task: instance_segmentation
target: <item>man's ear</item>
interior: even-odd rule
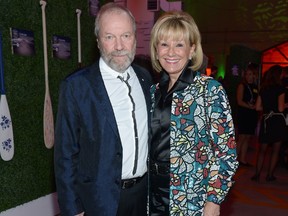
[[[99,46],[99,42],[98,37],[96,40],[98,49],[100,49]]]

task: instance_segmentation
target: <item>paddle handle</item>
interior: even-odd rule
[[[47,41],[46,24],[46,12],[45,14],[46,4],[47,4],[46,1],[41,0],[40,3],[42,11],[42,20],[43,38],[43,45],[44,63],[45,81],[46,90],[49,83],[48,82],[48,63],[47,46]]]
[[[3,61],[2,46],[2,33],[0,30],[0,71],[1,87],[1,94],[5,94],[4,79],[4,66]]]
[[[81,27],[80,18],[82,11],[80,9],[76,9],[77,19],[77,30],[78,46],[78,67],[81,67],[82,65],[82,61],[81,46]]]

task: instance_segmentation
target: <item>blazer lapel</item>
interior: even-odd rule
[[[92,88],[94,92],[95,96],[95,102],[103,115],[102,118],[106,118],[109,123],[115,134],[119,137],[119,134],[116,121],[111,103],[106,90],[102,76],[100,72],[99,64],[98,60],[90,69],[91,71],[88,78],[91,82]]]
[[[117,127],[117,123],[114,114],[112,106],[106,90],[102,76],[100,72],[99,63],[99,61],[98,61],[89,68],[90,72],[87,77],[88,81],[89,81],[95,95],[95,102],[103,115],[102,118],[104,118],[108,121],[116,135],[119,136],[119,132]],[[148,115],[148,119],[150,124],[150,114],[151,104],[150,87],[152,84],[152,82],[148,75],[146,75],[142,69],[136,66],[132,66],[137,76],[145,97]]]

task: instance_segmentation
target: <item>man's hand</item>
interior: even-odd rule
[[[204,216],[219,216],[220,214],[220,205],[215,204],[211,202],[207,202],[204,207]]]

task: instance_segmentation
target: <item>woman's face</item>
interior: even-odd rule
[[[191,47],[189,43],[184,40],[185,39],[176,40],[169,38],[168,39],[164,39],[160,40],[157,46],[157,56],[159,61],[161,65],[169,75],[170,76],[179,77],[179,76],[186,65],[188,60],[191,59],[193,53],[195,49],[195,44]]]
[[[252,71],[250,70],[248,70],[245,75],[245,76],[247,83],[251,84],[252,83],[254,82],[255,77]]]

